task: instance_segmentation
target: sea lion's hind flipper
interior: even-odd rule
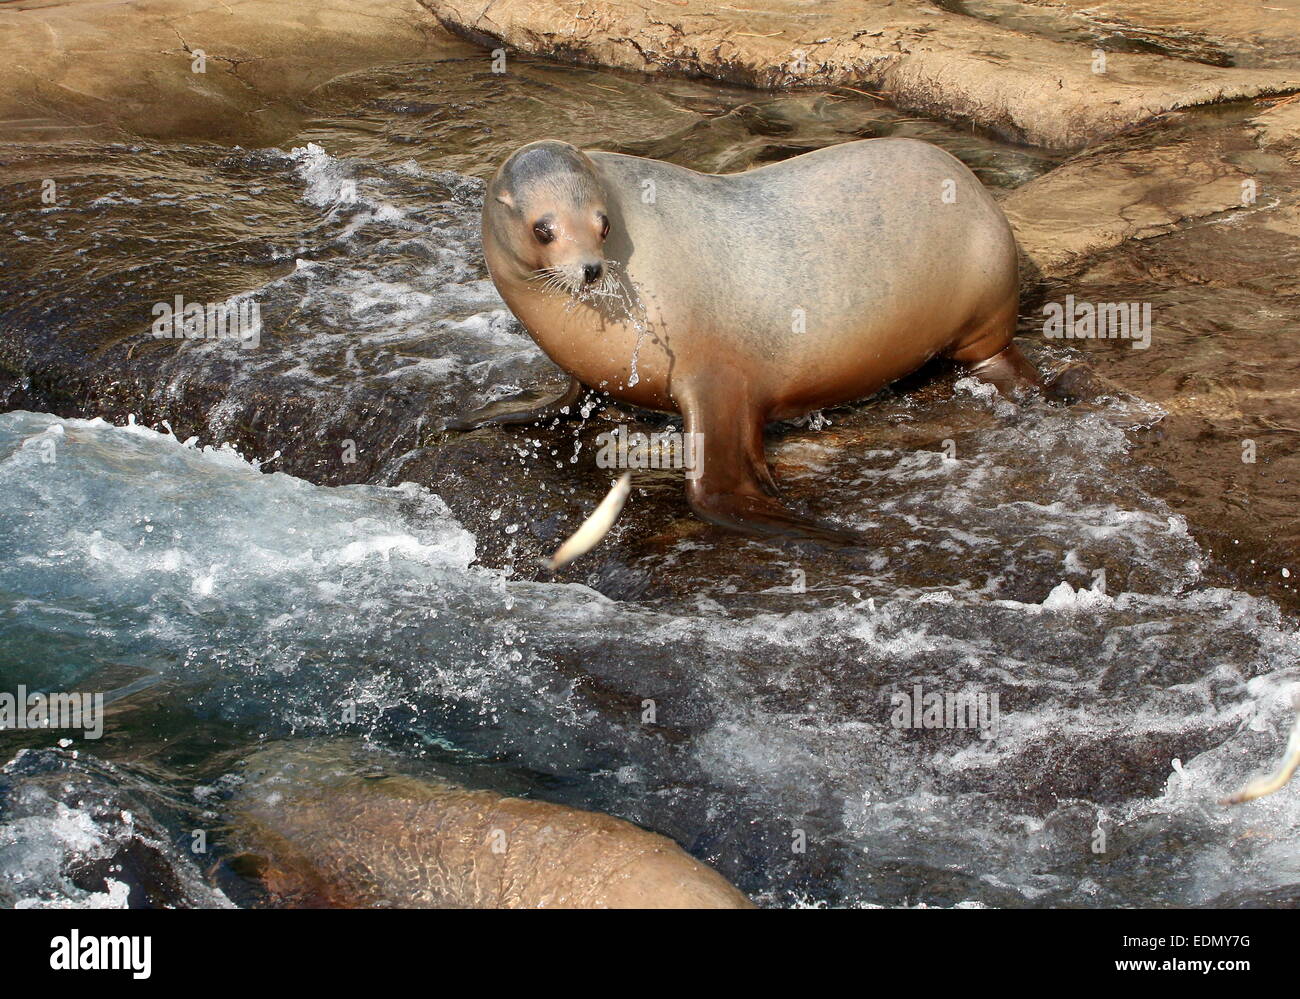
[[[554,418],[566,418],[575,412],[575,406],[583,391],[583,386],[575,379],[570,379],[568,386],[558,394],[541,390],[530,390],[495,402],[462,416],[449,419],[443,426],[444,430],[465,431],[488,425],[505,425],[534,423]]]
[[[993,385],[1005,396],[1010,398],[1023,391],[1044,391],[1046,387],[1038,370],[1021,352],[1014,343],[1009,343],[1002,349],[988,358],[973,363],[957,357],[976,378]]]
[[[1086,364],[1072,363],[1046,377],[1024,356],[1015,344],[1011,343],[989,358],[974,363],[965,362],[969,371],[976,377],[995,386],[1004,396],[1013,397],[1022,391],[1039,391],[1050,402],[1067,405],[1092,400],[1107,394],[1113,394],[1118,388],[1099,376]]]
[[[699,436],[699,465],[687,479],[687,495],[691,508],[700,519],[740,532],[781,539],[811,540],[834,546],[863,546],[867,539],[851,530],[800,516],[783,505],[775,495],[775,484],[764,455],[762,417],[732,386],[720,379],[699,390],[682,389],[677,401],[682,410],[687,432]]]

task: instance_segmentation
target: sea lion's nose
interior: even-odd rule
[[[586,284],[592,283],[601,277],[603,267],[600,263],[591,263],[584,265],[583,271]]]

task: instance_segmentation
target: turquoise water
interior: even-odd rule
[[[1265,601],[1198,583],[1195,547],[1174,519],[1114,509],[1107,529],[1062,509],[1025,513],[1062,532],[1112,534],[1152,568],[1153,589],[1109,596],[1063,582],[1042,605],[995,599],[974,590],[827,601],[819,610],[671,612],[609,600],[584,586],[511,581],[509,572],[474,565],[475,542],[435,495],[416,485],[323,487],[259,469],[227,449],[202,449],[151,430],[22,413],[0,415],[0,684],[119,693],[103,744],[72,739],[81,753],[125,756],[126,773],[189,801],[262,738],[359,734],[404,753],[474,768],[479,781],[623,815],[672,835],[768,903],[1113,904],[1129,898],[1193,904],[1290,885],[1293,861],[1282,834],[1300,818],[1285,796],[1229,813],[1213,801],[1269,760],[1274,733],[1286,725],[1297,663],[1294,627]],[[1001,694],[997,738],[956,731],[900,732],[889,724],[893,692],[948,687],[959,684]],[[35,859],[23,849],[36,817],[57,831],[80,813],[22,797],[26,826],[12,811],[0,833],[13,873]],[[16,902],[79,896],[48,869],[19,879]],[[893,470],[923,494],[943,466],[905,459]],[[1026,443],[1049,447],[1067,417],[1045,415]],[[792,828],[812,830],[812,856],[788,853]],[[9,733],[9,744],[51,744],[68,734]],[[1097,827],[1121,847],[1101,858],[1089,851]],[[641,723],[645,697],[660,706],[656,725]],[[996,463],[949,473],[987,479]],[[1174,836],[1193,846],[1172,858],[1163,847]],[[1108,460],[1121,459],[1123,434],[1114,432]],[[188,871],[179,847],[171,862]]]

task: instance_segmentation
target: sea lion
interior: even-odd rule
[[[257,870],[264,885],[284,905],[415,908],[754,908],[747,898],[716,872],[692,858],[671,840],[605,814],[467,788],[439,777],[400,773],[395,758],[347,740],[302,740],[271,745],[246,760],[243,782],[230,802],[231,844],[240,853],[241,866]]]
[[[484,256],[493,282],[511,310],[547,355],[573,379],[560,398],[505,400],[449,424],[453,428],[534,420],[570,409],[584,385],[639,407],[683,414],[686,432],[702,435],[702,469],[686,486],[691,507],[704,520],[753,533],[856,543],[853,532],[802,518],[782,505],[764,453],[764,424],[864,398],[942,354],[1004,390],[1041,384],[1038,374],[1012,343],[1018,307],[1017,252],[1011,228],[997,204],[963,163],[937,147],[911,139],[882,138],[843,143],[739,174],[711,175],[655,160],[578,148],[552,139],[528,144],[507,157],[486,189],[482,220]]]

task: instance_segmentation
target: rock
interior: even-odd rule
[[[207,826],[199,809],[180,809],[171,797],[127,767],[106,763],[81,752],[56,749],[24,749],[0,769],[0,864],[6,874],[0,886],[0,906],[23,908],[232,908],[232,902],[218,889],[206,884],[193,855],[176,844],[194,842],[189,831]]]
[[[753,908],[751,902],[715,872],[691,858],[672,841],[611,816],[480,790],[470,790],[435,776],[412,776],[395,771],[396,759],[347,742],[309,741],[272,745],[247,761],[247,777],[232,803],[236,841],[257,858],[248,863],[281,901],[353,907],[514,908]]]
[[[1263,66],[1294,65],[1300,55],[1300,11],[1265,2],[1259,5],[1198,3],[1185,0],[964,0],[946,5],[959,8],[962,13],[1017,30],[1124,51],[1148,51],[1190,61],[1223,66]]]
[[[651,73],[699,75],[759,87],[848,85],[876,89],[900,107],[976,124],[1009,138],[1053,148],[1072,148],[1103,138],[1169,110],[1300,88],[1300,67],[1245,69],[1213,66],[1143,53],[1109,52],[1099,64],[1093,47],[1016,31],[916,1],[865,5],[844,0],[764,0],[760,8],[679,0],[653,0],[654,6],[623,0],[563,7],[538,0],[500,0],[486,5],[470,0],[419,0],[441,24],[472,41],[571,61]],[[1261,11],[1239,16],[1240,31],[1268,20]],[[1221,5],[1197,2],[1193,6],[1205,14],[1221,15]]]
[[[1139,435],[1139,458],[1169,476],[1161,491],[1211,552],[1232,570],[1235,584],[1263,591],[1285,605],[1295,606],[1294,571],[1300,560],[1300,536],[1289,508],[1300,468],[1293,441],[1300,428],[1299,362],[1287,345],[1300,294],[1300,171],[1296,167],[1300,116],[1292,102],[1245,117],[1209,122],[1198,133],[1172,135],[1170,145],[1089,153],[1011,194],[1006,203],[1026,250],[1048,277],[1046,287],[1029,290],[1023,312],[1038,317],[1042,301],[1061,301],[1066,294],[1091,303],[1137,301],[1151,304],[1151,348],[1137,351],[1121,340],[1069,340],[1098,372],[1161,406],[1168,414],[1155,431]],[[1140,206],[1126,204],[1125,192],[1140,195]],[[1127,184],[1110,171],[1127,169]],[[1234,189],[1248,198],[1231,203]]]
[[[1012,224],[1023,255],[1040,276],[1056,276],[1067,272],[1086,258],[1130,240],[1140,240],[1169,232],[1181,223],[1244,207],[1253,194],[1246,184],[1255,172],[1248,156],[1257,148],[1248,132],[1240,129],[1196,132],[1189,136],[1147,137],[1157,145],[1112,142],[1076,155],[1058,168],[1012,191],[1001,203]]]
[[[1300,102],[1289,98],[1276,104],[1251,119],[1257,140],[1262,147],[1280,152],[1293,161],[1300,161]]]
[[[195,0],[137,0],[127,3],[92,0],[57,4],[20,0],[0,10],[0,128],[7,139],[63,137],[78,138],[111,133],[118,128],[156,138],[197,137],[227,144],[266,145],[292,130],[302,119],[294,104],[314,88],[345,73],[384,64],[465,54],[470,49],[432,27],[414,0],[358,0],[343,6],[316,0],[277,3],[258,0],[215,5]],[[206,56],[205,72],[193,71],[197,52]]]

